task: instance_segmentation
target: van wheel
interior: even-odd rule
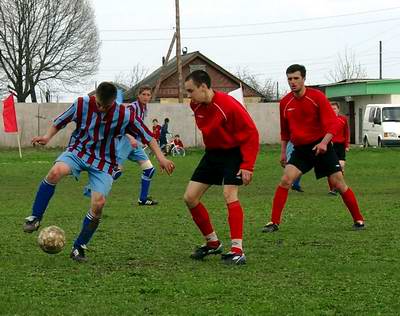
[[[363,147],[365,148],[369,147],[369,143],[367,137],[365,136],[363,140]]]
[[[380,138],[378,138],[378,147],[380,148],[384,147],[384,146]]]

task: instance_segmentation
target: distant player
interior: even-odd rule
[[[211,223],[207,209],[199,200],[211,185],[223,185],[223,193],[228,211],[228,222],[230,227],[231,243],[230,251],[222,256],[222,262],[228,264],[243,264],[247,261],[243,251],[243,211],[238,198],[238,187],[242,184],[246,185],[251,182],[256,158],[259,148],[259,136],[256,126],[248,113],[242,105],[232,97],[224,93],[212,89],[210,76],[204,71],[196,69],[185,79],[185,88],[191,100],[191,107],[194,113],[197,126],[201,130],[205,147],[205,153],[199,164],[195,170],[185,192],[184,197],[185,202],[190,211],[194,221],[200,230],[206,241],[204,245],[196,249],[191,258],[200,260],[209,255],[223,253],[222,245]]]
[[[313,168],[317,179],[327,177],[340,194],[353,219],[353,228],[357,230],[364,228],[364,219],[360,212],[356,198],[353,192],[345,183],[339,162],[331,143],[332,137],[337,134],[340,127],[338,119],[325,95],[320,91],[305,86],[306,70],[304,66],[296,64],[288,67],[286,73],[291,92],[284,97],[280,103],[281,143],[281,162],[287,160],[286,153],[286,145],[289,140],[294,144],[294,151],[284,170],[283,175],[274,195],[272,207],[271,221],[263,228],[263,232],[273,232],[278,230],[282,214],[288,195],[288,190],[295,179],[309,171]]]
[[[152,126],[154,138],[157,140],[158,144],[159,142],[161,130],[161,124],[160,126],[157,119],[153,119],[152,122],[153,126]]]
[[[46,134],[32,138],[32,144],[46,145],[58,131],[72,121],[76,123],[76,128],[72,134],[67,149],[59,156],[47,175],[40,185],[32,209],[32,215],[27,218],[23,228],[25,232],[31,233],[38,229],[49,202],[55,191],[56,184],[67,175],[73,175],[77,180],[82,171],[87,171],[89,176],[89,184],[91,188],[91,203],[90,208],[83,221],[82,229],[74,243],[70,257],[77,261],[86,261],[84,249],[94,234],[100,222],[102,211],[113,182],[112,174],[113,168],[117,165],[115,148],[116,144],[116,137],[121,136],[127,133],[135,137],[139,137],[143,143],[148,144],[155,154],[159,162],[161,169],[165,169],[168,174],[172,173],[175,165],[163,156],[157,143],[152,137],[151,133],[139,118],[132,112],[115,102],[117,90],[113,83],[103,82],[97,87],[95,96],[87,96],[78,98],[67,110],[56,118]]]
[[[151,181],[155,173],[155,169],[152,164],[149,158],[145,152],[139,138],[135,148],[131,146],[131,141],[127,135],[119,139],[117,150],[118,165],[122,165],[126,159],[135,162],[141,167],[142,171],[140,191],[138,201],[138,206],[149,206],[158,205],[157,201],[148,196],[149,193]],[[141,86],[138,91],[137,100],[126,107],[134,113],[143,121],[147,115],[147,106],[151,98],[151,90],[150,86]],[[114,178],[118,178],[115,175]]]
[[[340,165],[343,173],[344,174],[346,156],[346,152],[349,151],[350,145],[350,135],[348,121],[346,116],[339,114],[340,110],[339,102],[331,102],[331,105],[338,118],[340,124],[340,128],[338,133],[332,138],[333,147],[339,160]],[[330,189],[329,194],[333,195],[337,195],[337,191],[332,184],[328,181],[329,187]]]

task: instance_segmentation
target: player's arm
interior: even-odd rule
[[[240,150],[242,157],[242,161],[240,165],[240,169],[237,175],[241,177],[244,185],[248,185],[252,180],[254,167],[259,150],[259,134],[256,125],[246,110],[239,104],[238,106],[231,108],[228,117],[228,124],[230,125],[230,129],[233,131],[233,135],[240,144]]]
[[[350,147],[350,136],[349,125],[346,117],[345,119],[345,127],[344,125],[345,131],[345,150],[348,151],[349,151]]]
[[[53,125],[50,127],[45,135],[39,136],[34,137],[31,141],[32,145],[34,145],[35,147],[36,144],[45,145],[52,139],[52,137],[58,133],[59,129]]]
[[[320,143],[316,145],[313,149],[316,155],[322,154],[327,151],[327,146],[334,136],[336,135],[340,128],[340,122],[332,108],[328,99],[321,92],[321,94],[318,100],[319,109],[321,122],[324,129],[326,133],[324,137]]]
[[[76,119],[76,108],[77,102],[75,102],[64,112],[54,119],[53,123],[49,128],[45,135],[39,136],[34,137],[31,141],[32,145],[38,144],[42,145],[46,145],[53,137],[53,136],[57,134],[59,130],[63,128],[70,122]]]
[[[281,100],[280,107],[280,125],[281,145],[281,150],[280,163],[282,167],[286,167],[287,158],[287,154],[286,152],[287,148],[287,144],[290,139],[290,133],[288,121],[285,117],[284,111],[285,107]]]
[[[286,166],[287,162],[287,147],[288,141],[286,140],[281,140],[281,152],[280,163],[283,168]]]

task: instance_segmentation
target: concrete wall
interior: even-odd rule
[[[150,127],[153,118],[157,118],[161,125],[167,116],[170,120],[169,131],[174,134],[180,134],[185,146],[202,146],[202,137],[200,132],[195,125],[193,113],[189,105],[179,104],[165,104],[155,103],[149,105],[149,109],[148,116],[145,122]],[[35,136],[44,134],[55,117],[71,105],[67,103],[49,103],[45,104],[19,103],[16,106],[17,118],[21,135],[21,143],[23,147],[30,146],[30,140]],[[256,103],[247,105],[247,109],[254,120],[260,133],[261,143],[269,143],[267,144],[279,143],[279,112],[277,103]],[[68,142],[71,133],[76,124],[72,123],[54,137],[48,145],[48,147],[64,147]],[[0,115],[0,147],[17,147],[16,135],[4,133],[2,115]]]

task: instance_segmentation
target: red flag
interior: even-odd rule
[[[18,129],[16,115],[13,95],[11,95],[4,100],[3,101],[3,116],[4,132],[8,133],[17,132],[18,132]]]

